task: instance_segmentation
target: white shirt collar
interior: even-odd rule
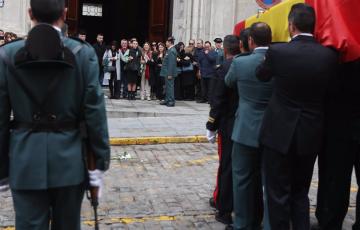
[[[253,50],[267,50],[270,48],[266,46],[259,46],[261,47],[257,47]]]
[[[59,32],[60,33],[61,33],[61,29],[59,27],[55,26],[52,27]]]
[[[292,39],[296,38],[298,36],[304,36],[313,37],[314,35],[310,33],[300,33],[298,34],[293,36]]]

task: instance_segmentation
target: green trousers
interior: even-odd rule
[[[13,201],[16,215],[16,230],[49,230],[51,224],[51,230],[80,230],[80,220],[81,206],[84,195],[84,184],[79,185],[43,190],[12,190]]]
[[[261,176],[261,156],[259,148],[255,148],[247,146],[234,142],[233,146],[232,159],[233,185],[234,207],[235,218],[234,221],[234,229],[239,230],[260,230],[263,217],[263,194]]]
[[[166,93],[165,100],[168,105],[173,105],[175,104],[174,87],[174,81],[175,81],[174,77],[171,79],[169,80],[166,76],[165,78],[165,87]]]

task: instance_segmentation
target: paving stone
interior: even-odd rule
[[[127,151],[132,156],[132,160],[113,160],[110,169],[105,175],[105,190],[100,201],[99,213],[100,221],[100,229],[144,229],[148,230],[169,229],[223,229],[224,225],[214,220],[214,210],[208,206],[208,201],[213,191],[218,163],[216,145],[199,143],[201,144],[172,144],[158,145],[113,147],[112,157]],[[0,228],[14,225],[14,215],[11,196],[10,192],[0,194]],[[313,181],[310,191],[311,205],[311,220],[315,222],[314,213],[316,202],[316,194],[318,177],[317,166],[315,166]],[[93,220],[92,211],[87,200],[84,200],[82,214],[82,229],[89,230],[94,228],[84,221]],[[352,190],[349,212],[344,223],[343,229],[350,230],[355,217],[355,194]],[[356,186],[356,182],[354,178],[351,185]]]

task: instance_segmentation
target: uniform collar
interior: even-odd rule
[[[314,35],[310,33],[300,33],[295,35],[291,38],[294,39],[299,36],[305,36],[310,37],[314,37]]]
[[[261,47],[256,47],[253,51],[253,53],[264,53],[270,48],[266,46],[259,46]]]

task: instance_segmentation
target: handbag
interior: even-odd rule
[[[116,71],[116,67],[114,66],[104,66],[104,72],[108,72],[111,73]]]
[[[189,72],[194,71],[194,67],[193,64],[189,64],[188,66],[183,66],[182,69],[183,72]]]
[[[139,71],[140,67],[138,62],[134,60],[133,60],[129,62],[128,62],[126,66],[126,70],[135,71]]]

